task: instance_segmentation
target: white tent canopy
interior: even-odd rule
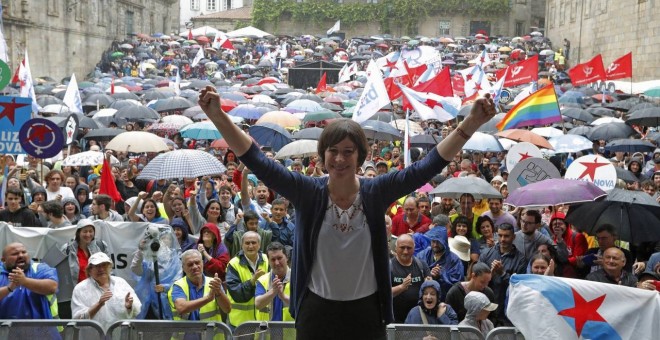
[[[246,37],[252,37],[263,38],[268,36],[272,36],[272,34],[266,32],[251,26],[249,26],[233,31],[227,33],[227,36],[231,38]]]
[[[192,29],[192,33],[193,37],[202,36],[214,36],[219,30],[215,28],[208,26],[204,26],[198,28]],[[188,30],[185,30],[181,32],[180,31],[179,36],[186,37],[188,36],[189,32]]]

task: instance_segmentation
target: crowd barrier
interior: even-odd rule
[[[294,322],[247,322],[240,325],[232,332],[226,324],[218,322],[187,321],[128,320],[116,321],[105,330],[98,322],[90,320],[1,320],[0,325],[0,339],[54,339],[53,335],[59,332],[63,340],[132,340],[143,339],[156,340],[183,339],[183,334],[192,334],[199,335],[199,340],[295,340],[296,336],[295,326]],[[386,330],[388,340],[405,340],[429,338],[440,340],[525,340],[524,336],[514,327],[505,327],[495,328],[485,338],[475,327],[463,326],[389,324]]]
[[[487,334],[486,340],[525,340],[525,337],[519,331],[516,327],[499,327],[492,330]]]

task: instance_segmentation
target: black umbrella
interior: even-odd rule
[[[124,119],[128,121],[150,121],[157,120],[160,118],[160,114],[153,109],[143,106],[134,105],[130,106],[125,106],[121,108],[115,113],[114,117],[118,119]]]
[[[154,100],[170,98],[176,96],[176,92],[172,89],[166,88],[155,88],[145,91],[145,92],[143,96],[143,99],[148,100],[146,101]]]
[[[651,103],[646,102],[642,102],[640,103],[635,105],[627,112],[632,113],[641,110],[651,108],[658,108],[657,106]]]
[[[567,132],[567,134],[578,135],[586,137],[588,136],[592,129],[592,127],[588,126],[580,126],[573,128]]]
[[[580,108],[568,107],[561,110],[561,114],[564,116],[569,117],[573,119],[589,123],[593,122],[595,119],[592,114],[585,110]]]
[[[157,112],[164,112],[178,110],[183,110],[196,105],[191,102],[185,98],[177,96],[177,97],[168,98],[159,100],[155,103],[154,108]]]
[[[586,137],[591,140],[602,140],[609,141],[615,139],[627,138],[636,133],[630,126],[624,123],[607,123],[596,126],[592,129]]]
[[[368,139],[390,141],[402,139],[400,131],[395,128],[389,124],[381,121],[367,120],[360,124],[361,125]]]
[[[434,146],[438,144],[442,139],[441,137],[427,134],[423,134],[419,135],[416,135],[411,137],[410,141],[410,145],[414,147],[420,147],[426,149],[427,149]]]
[[[638,152],[652,152],[657,148],[650,142],[638,139],[625,139],[618,139],[610,141],[606,144],[605,149],[614,152],[627,152],[631,153]]]
[[[649,132],[645,137],[645,139],[650,140],[652,140],[656,142],[656,144],[660,144],[660,132]]]
[[[634,111],[631,110],[628,118],[626,121],[626,123],[634,125],[638,125],[654,127],[660,126],[660,107],[652,107],[646,108]]]
[[[485,133],[493,133],[498,131],[498,130],[496,126],[505,116],[507,114],[503,112],[496,115],[487,122],[480,127],[479,127],[477,131]]]
[[[130,100],[124,99],[120,99],[110,105],[110,109],[111,108],[118,110],[124,107],[129,106],[140,106],[142,105],[138,102],[137,102]]]
[[[618,229],[618,235],[621,240],[638,244],[660,240],[660,205],[649,195],[642,191],[631,191],[619,189],[613,189],[608,195],[606,200],[598,202],[592,202],[571,206],[565,220],[576,226],[578,230],[594,235],[597,228],[607,223]]]
[[[620,179],[627,183],[630,183],[639,182],[639,179],[630,171],[622,168],[618,166],[615,166],[616,173],[617,177],[617,179]]]
[[[631,97],[631,98],[624,100],[618,101],[611,103],[607,104],[605,107],[613,109],[620,111],[628,111],[633,107],[640,102],[640,99],[635,97]]]
[[[56,104],[63,104],[63,101],[59,98],[56,97],[52,95],[39,95],[41,96],[37,96],[37,103],[42,107],[49,105]],[[64,92],[66,91],[61,91]]]
[[[121,100],[130,99],[139,101],[140,100],[138,96],[135,93],[131,92],[122,92],[120,93],[116,93],[111,95],[111,97],[116,98],[114,99]]]
[[[301,139],[318,140],[323,130],[322,128],[316,127],[310,127],[312,128],[308,128],[302,129],[296,132],[292,135],[292,139],[300,140]]]
[[[94,106],[109,107],[112,103],[116,101],[114,98],[109,95],[101,93],[97,93],[89,95],[84,101],[83,100],[82,106]]]
[[[192,80],[186,87],[187,88],[192,88],[200,90],[206,88],[206,86],[210,86],[214,87],[214,84],[207,80],[194,79],[196,80]]]
[[[604,117],[615,117],[616,113],[613,109],[611,109],[603,107],[591,107],[586,109],[586,111],[595,116]]]
[[[108,141],[112,139],[116,136],[127,131],[123,129],[113,128],[99,128],[101,129],[92,130],[87,133],[83,138],[90,140],[101,141]]]

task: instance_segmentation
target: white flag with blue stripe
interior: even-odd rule
[[[423,120],[438,120],[442,122],[445,122],[456,118],[461,104],[460,98],[454,97],[443,97],[430,92],[426,93],[418,92],[400,84],[398,85],[415,110]]]

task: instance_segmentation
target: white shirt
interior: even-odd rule
[[[315,258],[313,263],[309,288],[312,292],[326,299],[340,301],[347,301],[356,300],[371,295],[377,291],[370,231],[363,209],[361,198],[359,192],[353,205],[346,210],[342,210],[329,199],[322,227],[319,233]]]
[[[111,276],[110,281],[110,290],[113,295],[99,310],[92,319],[100,323],[105,330],[116,321],[127,319],[134,319],[141,311],[141,303],[134,290],[123,278]],[[92,306],[98,302],[104,291],[93,278],[88,278],[76,285],[72,294],[71,307],[73,319],[90,319],[89,310]],[[133,300],[132,310],[126,310],[124,302],[126,295],[129,291]]]
[[[76,198],[73,193],[73,192],[70,188],[65,186],[61,186],[59,190],[54,192],[47,189],[46,190],[47,196],[47,200],[55,200],[57,195],[61,195],[63,201],[65,198],[69,198],[76,199]]]

